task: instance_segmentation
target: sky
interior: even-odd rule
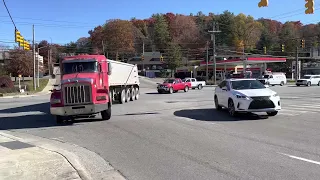
[[[257,19],[262,17],[269,18],[283,22],[300,20],[303,24],[316,23],[320,21],[319,17],[320,13],[320,3],[315,3],[315,13],[311,15],[304,14],[305,4],[305,0],[269,0],[269,7],[263,8],[259,8],[257,4],[261,0],[198,0],[194,1],[190,0],[163,0],[159,1],[139,0],[120,0],[116,2],[105,0],[33,0],[5,0],[7,6],[12,16],[17,28],[27,40],[32,40],[32,24],[35,24],[35,38],[36,42],[43,40],[58,44],[65,44],[71,41],[75,41],[81,37],[88,37],[88,31],[99,25],[103,25],[107,19],[124,19],[128,20],[134,17],[144,19],[149,17],[155,13],[165,13],[170,12],[189,15],[191,13],[195,14],[201,10],[205,15],[211,13],[219,14],[226,10],[237,14],[242,13],[252,16]],[[2,2],[0,2],[0,44],[5,45],[12,46],[14,41],[14,27]]]

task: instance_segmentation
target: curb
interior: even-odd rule
[[[14,98],[21,98],[30,97],[34,97],[39,96],[46,95],[50,94],[50,92],[46,93],[42,93],[40,91],[38,95],[38,93],[30,95],[22,95],[10,96],[6,96],[0,97],[0,99],[3,98],[3,99]]]
[[[77,171],[82,180],[88,180],[102,179],[106,180],[126,180],[124,176],[120,172],[116,170],[106,161],[96,153],[85,148],[74,144],[68,143],[58,139],[50,139],[32,135],[27,133],[15,132],[5,130],[1,130],[0,133],[3,136],[26,143],[31,144],[38,147],[51,152],[56,153],[60,155],[69,162],[72,167]]]

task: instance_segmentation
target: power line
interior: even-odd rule
[[[8,10],[7,6],[5,2],[5,0],[3,0],[4,5],[12,22],[15,28],[16,29],[17,29],[12,17],[9,10]]]

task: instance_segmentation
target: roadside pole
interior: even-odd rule
[[[207,83],[209,79],[208,73],[208,69],[209,55],[209,43],[207,40],[206,53],[206,79]]]
[[[32,29],[33,33],[33,82],[34,90],[35,90],[37,89],[36,84],[36,78],[35,80],[36,72],[36,60],[35,45],[35,29],[33,24],[32,28],[33,27]]]
[[[297,47],[296,50],[296,54],[295,69],[295,79],[296,83],[299,77],[299,71],[298,73],[299,67],[298,66],[299,62],[298,64],[299,58],[299,47]]]
[[[216,46],[215,33],[217,33],[222,32],[218,30],[214,30],[216,29],[216,24],[217,23],[213,22],[213,26],[212,31],[209,31],[207,32],[211,33],[211,39],[213,43],[213,62],[214,68],[213,66],[214,70],[213,74],[214,80],[214,84],[216,84],[216,55],[215,57],[216,51]]]

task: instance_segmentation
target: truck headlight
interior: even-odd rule
[[[236,94],[236,96],[239,100],[240,99],[250,100],[250,98],[246,96],[238,94]]]
[[[52,104],[60,104],[61,103],[61,99],[53,98],[50,100],[51,105]]]

